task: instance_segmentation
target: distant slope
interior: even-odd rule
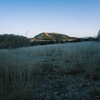
[[[61,41],[66,40],[78,39],[75,37],[70,37],[70,36],[57,33],[52,32],[54,33],[48,33],[45,32],[41,33],[37,35],[33,38],[29,39],[32,41],[33,40],[54,40],[58,41],[56,40],[60,41],[63,40]]]

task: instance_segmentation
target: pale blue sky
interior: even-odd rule
[[[4,33],[11,34],[17,34],[26,36],[27,29],[28,31],[27,37],[33,37],[38,34],[42,32],[55,32],[64,34],[75,37],[95,36],[96,36],[100,28],[100,0],[0,0],[0,34],[6,34]]]

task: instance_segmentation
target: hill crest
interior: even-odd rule
[[[58,40],[60,41],[63,40],[61,41],[65,40],[69,40],[76,39],[76,37],[71,37],[67,35],[62,34],[53,32],[49,33],[43,32],[37,35],[33,38],[31,39],[44,40]]]

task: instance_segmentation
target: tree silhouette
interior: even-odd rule
[[[100,31],[99,29],[97,36],[97,40],[100,41]]]

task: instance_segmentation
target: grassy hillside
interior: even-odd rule
[[[23,36],[16,35],[10,34],[3,34],[5,35],[0,35],[0,49],[6,48],[4,49],[10,49],[22,47],[29,46],[30,44],[30,43],[29,39]]]
[[[57,33],[50,33],[42,32],[44,33],[40,33],[40,34],[35,36],[34,38],[36,39],[49,40],[60,40],[58,41],[64,40],[73,39],[77,39],[74,37],[70,37],[70,36]]]
[[[96,42],[82,42],[80,43],[58,44],[41,46],[29,47],[25,47],[13,50],[8,50],[4,49],[0,50],[0,96],[1,100],[99,100],[100,98],[100,43]]]

